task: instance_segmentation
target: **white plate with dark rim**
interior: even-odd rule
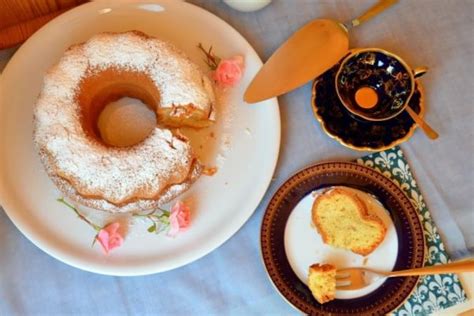
[[[314,315],[385,315],[399,306],[410,296],[418,283],[419,277],[392,278],[372,279],[370,284],[363,289],[349,291],[337,290],[335,300],[321,305],[315,300],[306,284],[309,265],[316,263],[330,263],[339,268],[352,267],[365,267],[388,271],[423,267],[426,251],[423,228],[418,213],[402,189],[389,179],[374,169],[351,162],[322,162],[306,168],[293,175],[279,188],[270,201],[263,217],[261,229],[261,248],[263,261],[269,277],[273,284],[286,301],[305,314]],[[343,186],[356,191],[358,196],[364,200],[370,213],[377,214],[388,228],[383,242],[370,255],[363,257],[341,249],[336,249],[323,243],[320,236],[312,225],[311,209],[317,193],[338,186]]]
[[[280,142],[280,119],[277,99],[272,99],[257,105],[246,105],[242,98],[244,90],[262,63],[255,51],[243,37],[223,20],[200,8],[184,2],[168,1],[125,3],[109,1],[100,1],[82,5],[58,17],[36,32],[13,56],[0,78],[0,202],[9,217],[21,232],[36,245],[50,255],[74,267],[93,272],[111,275],[143,275],[165,271],[182,266],[200,258],[220,246],[241,228],[254,211],[267,189],[276,166]],[[192,144],[206,165],[217,165],[219,171],[212,177],[202,176],[191,189],[180,197],[192,205],[192,223],[189,229],[175,238],[146,233],[146,222],[130,226],[124,245],[105,256],[98,246],[90,248],[95,231],[77,218],[74,213],[56,201],[60,194],[45,173],[37,155],[32,140],[34,103],[41,88],[44,72],[56,62],[70,45],[82,42],[98,32],[138,30],[174,43],[205,69],[201,54],[196,46],[200,41],[206,46],[214,45],[215,53],[225,58],[238,54],[245,56],[246,68],[242,81],[230,91],[225,102],[217,110],[217,125],[191,136]]]

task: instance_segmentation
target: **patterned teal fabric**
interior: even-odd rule
[[[408,196],[419,213],[419,217],[423,224],[428,254],[425,264],[427,266],[446,263],[450,260],[445,248],[416,182],[411,172],[408,164],[401,149],[398,146],[382,152],[369,155],[357,160],[358,163],[372,168],[382,173],[396,183]],[[428,315],[436,311],[444,309],[465,301],[467,297],[457,276],[453,274],[444,274],[440,275],[427,276],[420,279],[416,289],[408,300],[392,314],[401,316],[412,315]]]

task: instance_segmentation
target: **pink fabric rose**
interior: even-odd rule
[[[120,225],[117,221],[108,225],[101,229],[97,235],[96,239],[101,245],[105,253],[108,254],[110,250],[121,246],[123,242],[123,237],[118,231]]]
[[[235,56],[228,59],[222,59],[219,63],[214,73],[214,78],[217,83],[225,87],[229,87],[233,86],[238,83],[243,75],[244,64],[244,60],[242,56]]]
[[[177,201],[173,207],[172,206],[171,213],[169,218],[170,224],[170,228],[168,232],[168,236],[174,237],[181,231],[185,230],[189,226],[190,222],[190,208],[186,204],[181,201]]]

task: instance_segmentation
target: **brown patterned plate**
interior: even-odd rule
[[[332,186],[345,186],[360,190],[375,196],[383,205],[388,212],[396,233],[398,250],[393,270],[416,268],[423,266],[426,251],[423,230],[416,211],[409,199],[397,185],[377,171],[355,163],[343,162],[326,162],[309,167],[295,174],[282,185],[272,198],[264,215],[261,230],[261,248],[263,260],[268,274],[275,287],[290,304],[304,313],[314,315],[345,315],[349,314],[366,315],[383,315],[395,309],[400,305],[410,296],[418,281],[418,277],[394,278],[387,279],[377,288],[371,292],[360,297],[347,299],[336,299],[323,305],[319,304],[313,297],[308,287],[297,275],[290,264],[285,247],[285,231],[291,214],[300,201],[316,190]]]

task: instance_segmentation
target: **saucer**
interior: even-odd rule
[[[400,144],[406,141],[412,136],[417,125],[405,111],[393,118],[385,121],[369,121],[356,117],[346,109],[337,96],[335,85],[335,77],[339,67],[339,63],[314,80],[311,101],[314,115],[321,125],[325,133],[336,140],[341,144],[354,150],[367,151],[382,151]],[[421,82],[415,81],[415,90],[408,105],[422,118],[425,110],[424,103],[424,94]]]

